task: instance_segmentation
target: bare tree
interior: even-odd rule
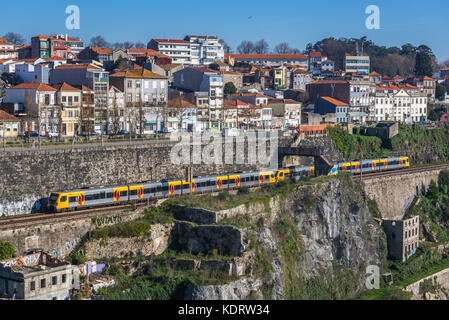
[[[225,54],[229,54],[232,53],[232,49],[222,38],[221,40],[220,38],[219,43],[223,45],[224,52]]]
[[[240,45],[237,47],[237,51],[241,54],[250,54],[254,52],[254,46],[253,42],[245,40],[243,41],[242,41]]]
[[[21,45],[25,43],[25,41],[24,39],[20,34],[12,32],[9,32],[2,37],[8,42],[15,45]]]
[[[294,48],[290,50],[290,53],[293,54],[303,54],[303,53],[300,49],[296,48]]]
[[[284,42],[283,42],[279,44],[274,48],[275,53],[280,54],[288,54],[290,53],[292,49],[290,47],[288,43]]]
[[[267,54],[269,51],[269,46],[265,39],[262,39],[258,41],[254,44],[254,52],[258,54]]]
[[[124,47],[123,43],[119,42],[114,42],[116,43],[112,44],[112,47],[114,50],[123,49]]]
[[[111,46],[101,35],[97,35],[99,36],[92,37],[90,41],[90,46],[95,47],[104,47],[108,48]]]
[[[123,47],[126,49],[130,49],[134,47],[134,43],[127,41],[126,40],[123,44]]]
[[[146,47],[146,45],[144,43],[140,42],[136,42],[135,47],[137,49],[145,49]]]

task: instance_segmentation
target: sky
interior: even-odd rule
[[[440,62],[449,59],[449,43],[448,39],[449,21],[447,17],[449,10],[449,1],[445,0],[368,0],[322,0],[318,1],[302,0],[228,0],[224,1],[210,0],[172,0],[168,1],[154,0],[130,0],[126,1],[108,0],[46,0],[34,1],[16,0],[3,3],[0,14],[0,36],[10,31],[19,33],[29,42],[33,35],[42,34],[67,33],[71,36],[80,37],[88,43],[93,36],[102,35],[109,43],[129,41],[146,43],[153,38],[165,38],[182,39],[188,34],[215,35],[224,40],[235,50],[242,40],[256,41],[263,38],[269,43],[271,51],[279,42],[288,42],[292,47],[304,50],[308,42],[314,43],[327,37],[359,38],[365,36],[379,45],[394,46],[410,43],[416,46],[423,44],[430,46]],[[77,5],[80,11],[80,30],[70,30],[66,29],[66,8],[70,5]],[[364,24],[369,15],[364,12],[369,5],[376,5],[380,10],[380,29],[368,30]]]

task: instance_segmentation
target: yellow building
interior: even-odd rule
[[[61,106],[61,135],[71,137],[76,134],[80,133],[81,125],[81,120],[80,113],[82,102],[82,97],[81,90],[71,86],[66,83],[62,83],[54,86],[55,89],[57,89],[57,104]]]
[[[286,67],[282,66],[278,67],[274,67],[273,69],[273,73],[274,83],[275,88],[285,88],[286,86]]]
[[[0,137],[17,137],[19,133],[19,130],[20,120],[16,117],[2,110],[0,110]]]

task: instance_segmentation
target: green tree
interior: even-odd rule
[[[434,56],[431,49],[428,47],[423,45],[418,47],[416,56],[415,69],[415,75],[418,76],[426,76],[430,77],[433,75],[432,58]]]
[[[16,248],[11,244],[7,242],[0,242],[0,260],[3,260],[11,258],[16,256]]]
[[[444,100],[445,95],[447,91],[446,87],[438,83],[436,85],[436,99],[439,100]]]
[[[224,94],[227,95],[231,95],[236,93],[237,92],[237,88],[235,86],[232,82],[229,82],[225,84],[224,89]]]

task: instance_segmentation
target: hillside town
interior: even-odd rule
[[[326,125],[339,124],[357,125],[369,122],[392,121],[408,124],[428,122],[429,104],[449,104],[449,94],[436,98],[436,85],[443,86],[449,91],[449,69],[444,67],[432,77],[424,76],[402,77],[398,75],[391,77],[370,70],[370,56],[357,48],[357,53],[346,53],[343,70],[337,69],[337,64],[319,51],[310,51],[308,55],[297,53],[277,54],[239,54],[225,53],[225,47],[217,36],[201,35],[188,35],[183,39],[150,39],[146,49],[115,49],[87,46],[85,41],[64,35],[37,35],[31,38],[30,44],[15,45],[0,37],[0,135],[7,138],[24,136],[68,137],[98,135],[151,135],[176,131],[189,132],[217,131],[255,128],[259,129],[298,130],[305,133],[322,130]]]

